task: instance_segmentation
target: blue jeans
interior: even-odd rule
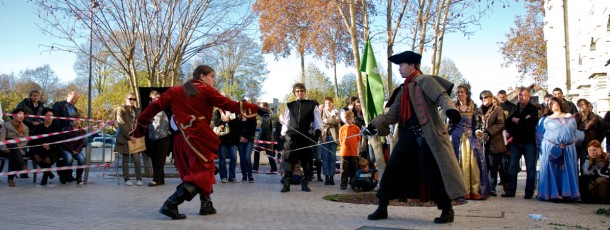
[[[63,148],[61,148],[61,153],[64,159],[63,164],[63,166],[72,166],[74,158],[75,159],[77,160],[77,165],[80,166],[85,165],[85,157],[83,153],[83,152],[76,154],[75,155],[68,151]],[[83,169],[77,169],[77,171],[76,175],[79,179],[82,175]],[[70,170],[63,171],[69,176],[71,176],[72,172],[73,172],[72,169],[68,169]]]
[[[322,163],[323,175],[326,176],[333,176],[335,175],[336,153],[337,145],[333,138],[332,139],[332,135],[327,135],[326,138],[325,142],[330,142],[322,145],[321,153],[322,157]]]
[[[218,151],[219,163],[219,172],[221,179],[226,178],[227,178],[227,171],[226,160],[225,160],[228,153],[228,155],[230,160],[229,167],[229,179],[235,179],[235,174],[237,155],[237,149],[238,149],[237,145],[231,144],[221,144]]]
[[[504,192],[508,195],[515,195],[516,191],[517,183],[517,178],[520,167],[520,162],[521,156],[524,156],[526,165],[526,177],[525,196],[533,196],[535,187],[536,179],[536,164],[537,160],[536,145],[532,143],[533,144],[524,144],[512,143],[510,146],[510,153],[508,173],[509,184],[508,189]]]
[[[249,140],[248,142],[244,143],[240,143],[238,144],[240,160],[240,166],[242,173],[243,177],[252,177],[252,166],[251,157],[253,145],[253,140]]]
[[[85,157],[83,153],[83,152],[76,154],[75,155],[68,151],[62,148],[61,147],[61,152],[64,159],[64,165],[67,166],[72,166],[74,160],[78,161],[77,162],[77,165],[80,166],[85,165]]]

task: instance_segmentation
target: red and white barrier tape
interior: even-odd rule
[[[259,148],[266,151],[263,154],[270,158],[274,159],[278,162],[282,161],[280,157],[272,156],[268,154],[267,155],[267,151],[275,152],[277,154],[282,154],[279,151],[275,150],[276,151],[260,146],[254,145],[254,148]],[[258,150],[254,149],[254,151],[261,152],[261,150]]]
[[[57,144],[64,143],[76,140],[83,139],[90,136],[94,135],[95,133],[99,133],[99,132],[107,127],[112,122],[108,122],[110,123],[107,123],[102,127],[101,128],[91,132],[87,133],[84,135],[78,136],[71,138],[58,141],[57,142],[47,143],[45,144],[52,145]],[[19,147],[5,148],[8,149],[21,149],[31,147],[36,147],[43,146],[43,144],[38,144],[40,145],[30,145],[23,147]]]
[[[27,174],[34,173],[40,173],[54,171],[59,171],[72,169],[93,168],[98,167],[102,167],[102,169],[106,169],[110,167],[114,167],[115,165],[116,164],[106,163],[100,163],[98,164],[87,165],[75,166],[65,166],[61,167],[45,168],[40,168],[32,170],[32,169],[16,171],[5,172],[0,174],[0,176],[17,175],[27,173]]]
[[[23,114],[24,117],[33,118],[48,118],[62,120],[77,120],[82,121],[101,122],[105,123],[111,121],[113,120],[94,119],[82,118],[60,117],[54,116],[35,115]],[[11,114],[5,113],[2,115],[7,116],[12,116],[10,117],[20,116],[20,114]]]
[[[254,143],[267,144],[278,144],[277,142],[273,141],[256,140],[255,140],[254,139]]]
[[[14,144],[19,143],[25,141],[30,141],[42,138],[59,135],[68,133],[81,130],[88,130],[88,128],[92,128],[98,126],[96,125],[97,126],[92,126],[75,129],[64,131],[50,133],[37,135],[30,136],[21,138],[17,138],[9,140],[0,141],[0,146],[3,146],[9,144]]]

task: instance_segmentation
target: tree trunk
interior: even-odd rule
[[[386,27],[387,29],[387,52],[386,52],[388,59],[393,53],[393,47],[394,43],[393,40],[394,36],[393,36],[397,31],[392,30],[392,0],[388,0],[387,3]],[[392,89],[392,64],[389,60],[386,60],[387,66],[387,80],[388,82],[387,89],[389,93]],[[397,23],[398,25],[400,22],[401,18],[398,18]]]
[[[333,59],[333,67],[334,77],[335,93],[335,98],[340,98],[339,95],[339,91],[337,77],[337,63],[336,59],[337,58]]]
[[[387,30],[388,34],[387,45],[387,57],[389,58],[393,53],[393,49],[396,36],[400,27],[401,22],[408,3],[408,0],[404,2],[403,6],[397,20],[395,28],[392,28],[392,0],[388,0],[387,16],[386,21]],[[393,90],[392,63],[387,59],[387,68],[388,84],[387,89],[389,93]]]
[[[304,51],[300,51],[301,67],[302,72],[301,75],[301,83],[305,84],[305,66],[304,55]]]
[[[438,75],[438,71],[436,63],[438,50],[438,46],[440,30],[440,25],[441,17],[443,13],[443,9],[445,4],[445,0],[439,0],[440,2],[438,6],[437,15],[434,27],[434,39],[432,47],[432,56],[431,60],[432,68],[432,75]]]
[[[446,25],[448,20],[449,14],[449,9],[451,6],[451,2],[452,1],[448,0],[444,10],[445,10],[444,15],[444,17],[438,40],[438,50],[436,58],[436,62],[434,68],[435,68],[437,72],[435,75],[439,73],[440,67],[440,63],[441,65],[443,47],[444,35],[446,29]]]
[[[425,8],[425,12],[422,16],[420,26],[421,24],[420,31],[420,38],[418,48],[419,54],[423,54],[423,50],[425,45],[426,35],[427,23],[426,23],[429,17],[431,6],[432,0],[428,0],[428,7]]]
[[[417,17],[418,23],[418,27],[421,28],[423,23],[422,17],[425,5],[425,0],[420,0],[419,8],[418,10]],[[414,27],[413,30],[413,37],[411,47],[412,51],[413,50],[415,49],[415,45],[418,35],[418,31],[417,27]]]

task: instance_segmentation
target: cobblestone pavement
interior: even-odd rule
[[[390,207],[388,220],[369,221],[365,217],[375,210],[376,206],[340,203],[323,200],[324,195],[351,192],[339,190],[339,186],[326,186],[321,182],[311,182],[311,193],[300,191],[300,186],[293,185],[290,193],[281,193],[280,175],[255,174],[255,183],[224,183],[215,185],[212,199],[219,214],[206,216],[198,216],[199,202],[197,198],[180,206],[180,211],[188,216],[186,220],[172,220],[158,213],[158,209],[166,198],[173,193],[180,180],[176,178],[168,178],[165,186],[147,187],[117,185],[116,179],[108,175],[115,171],[108,168],[105,172],[91,172],[88,185],[60,185],[56,177],[47,187],[33,184],[31,179],[18,179],[16,188],[9,188],[5,177],[0,179],[0,229],[149,229],[358,229],[367,226],[371,229],[395,228],[402,229],[609,229],[610,217],[594,214],[600,208],[609,208],[609,205],[565,204],[523,199],[524,178],[520,178],[517,198],[493,197],[484,201],[471,201],[467,204],[455,207],[456,215],[454,223],[442,225],[435,224],[431,221],[441,212],[431,207]],[[527,214],[541,214],[544,220],[532,220]],[[148,177],[143,183],[149,183]],[[503,193],[500,186],[498,192]]]

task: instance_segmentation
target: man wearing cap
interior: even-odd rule
[[[405,82],[396,89],[388,102],[389,110],[386,114],[377,116],[367,128],[366,132],[370,134],[376,134],[384,136],[389,134],[389,125],[398,123],[399,138],[382,177],[377,195],[379,199],[379,205],[376,211],[368,216],[369,220],[388,219],[387,207],[390,199],[405,198],[419,198],[422,182],[430,193],[431,199],[436,202],[438,209],[442,210],[441,216],[434,219],[434,223],[446,223],[453,222],[454,216],[451,200],[464,196],[466,192],[464,181],[451,145],[446,127],[437,109],[439,107],[444,111],[452,124],[458,123],[461,117],[449,95],[453,87],[453,83],[436,76],[422,75],[420,69],[421,55],[411,51],[407,51],[390,57],[389,61],[399,65],[399,71]]]

